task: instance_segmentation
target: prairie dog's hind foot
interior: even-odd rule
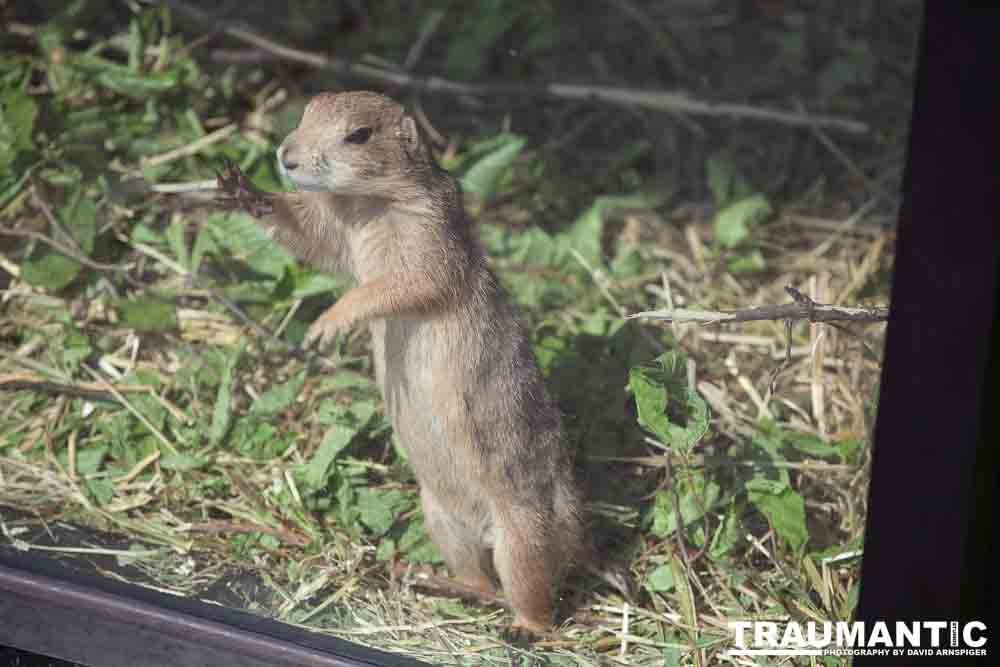
[[[527,647],[538,641],[551,638],[554,634],[549,627],[543,628],[531,624],[525,625],[516,620],[501,631],[501,637],[506,641],[516,646],[523,647]]]

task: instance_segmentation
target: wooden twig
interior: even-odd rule
[[[32,374],[23,372],[11,374],[0,375],[0,391],[28,390],[47,393],[55,395],[63,395],[93,401],[117,402],[117,398],[103,385],[95,383],[87,383],[67,384],[45,380]],[[115,387],[119,392],[134,392],[153,393],[153,388],[148,385],[119,385]]]
[[[828,115],[813,115],[797,111],[788,111],[736,104],[713,103],[695,99],[682,92],[552,82],[535,86],[503,81],[474,84],[458,82],[435,76],[421,77],[399,70],[391,70],[365,63],[353,62],[291,47],[271,39],[236,23],[222,24],[221,31],[227,35],[283,59],[334,72],[340,75],[423,92],[467,96],[507,95],[538,98],[573,99],[639,107],[674,113],[762,120],[803,127],[825,127],[855,134],[868,133],[868,124],[859,121]],[[160,0],[182,15],[207,25],[218,24],[218,17],[183,0]]]
[[[683,309],[648,311],[628,315],[627,319],[646,319],[670,322],[694,322],[702,324],[710,324],[724,322],[742,322],[768,320],[806,320],[813,323],[820,322],[847,321],[868,323],[888,321],[889,309],[883,306],[877,306],[869,308],[850,308],[817,303],[790,287],[785,287],[797,300],[792,303],[731,311],[706,311]]]
[[[127,267],[96,262],[69,245],[56,240],[40,232],[32,230],[5,228],[0,227],[0,235],[32,239],[40,242],[69,257],[80,264],[98,271],[125,272],[129,271]]]
[[[130,268],[123,266],[100,263],[89,258],[79,246],[73,237],[58,220],[48,203],[42,198],[36,189],[32,188],[31,195],[32,201],[49,223],[52,228],[66,238],[65,242],[57,240],[38,231],[27,229],[20,229],[0,227],[0,234],[13,237],[27,238],[38,241],[69,257],[80,264],[98,271],[107,271],[119,273],[126,273]]]

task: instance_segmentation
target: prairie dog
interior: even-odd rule
[[[551,628],[558,587],[567,571],[585,552],[581,501],[557,406],[548,393],[526,335],[503,289],[487,266],[483,252],[463,211],[458,184],[434,162],[411,116],[396,102],[372,91],[317,94],[306,107],[300,124],[282,143],[277,153],[280,166],[300,191],[280,194],[258,192],[234,166],[218,177],[222,201],[252,213],[278,243],[324,270],[349,273],[357,283],[311,326],[306,342],[319,342],[348,327],[367,323],[371,333],[375,372],[393,427],[418,479],[426,527],[456,580],[487,595],[495,594],[497,577],[514,611],[513,631],[539,633]]]

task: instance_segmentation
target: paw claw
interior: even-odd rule
[[[528,646],[541,638],[541,635],[519,624],[515,623],[506,627],[502,633],[502,637],[508,642],[517,646]]]
[[[216,173],[216,184],[218,192],[215,198],[216,203],[224,208],[231,210],[242,210],[257,218],[263,217],[273,212],[274,206],[268,195],[257,190],[252,183],[231,159],[223,157],[223,170]]]
[[[308,330],[303,343],[304,347],[320,350],[328,346],[335,338],[336,332],[328,330],[327,328],[316,323]]]

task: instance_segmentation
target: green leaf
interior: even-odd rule
[[[730,553],[735,547],[743,541],[744,535],[740,522],[740,504],[733,500],[723,515],[723,523],[715,532],[710,545],[709,552],[713,559],[719,559]]]
[[[220,212],[208,216],[208,227],[212,232],[216,242],[222,248],[228,249],[237,259],[243,261],[253,270],[279,280],[286,269],[294,264],[293,257],[270,238],[266,234],[251,216],[241,213],[230,213]]]
[[[685,528],[698,521],[719,502],[722,497],[721,487],[715,481],[707,480],[700,471],[694,471],[687,477],[688,485],[686,489],[675,491],[681,494],[678,503],[682,520]],[[661,491],[656,494],[653,510],[653,523],[651,530],[655,536],[666,538],[677,529],[677,512],[674,505],[673,491]]]
[[[759,250],[755,249],[750,252],[731,259],[728,263],[729,271],[735,274],[746,274],[759,273],[765,270],[767,266],[764,258],[762,254]]]
[[[791,546],[794,552],[799,553],[803,550],[809,538],[805,517],[804,499],[788,485],[780,482],[758,478],[754,478],[747,482],[748,498],[757,509],[766,516],[777,534]]]
[[[629,386],[635,398],[638,415],[638,423],[662,442],[667,443],[669,432],[669,420],[666,415],[667,397],[667,390],[662,381],[657,376],[657,371],[651,368],[643,367],[637,367],[630,370],[629,377]]]
[[[333,390],[340,389],[372,390],[376,387],[373,379],[367,375],[346,369],[339,369],[336,373],[331,376],[324,378],[321,382],[321,389],[325,390],[329,389]]]
[[[320,489],[325,485],[331,467],[338,454],[346,448],[357,434],[358,430],[342,424],[336,423],[329,427],[314,455],[305,466],[305,483],[312,489]]]
[[[16,89],[5,91],[0,97],[0,169],[5,169],[13,163],[19,152],[29,150],[34,147],[32,138],[34,127],[38,112],[38,107],[34,100],[23,90]]]
[[[174,255],[180,265],[189,270],[190,270],[190,259],[185,236],[185,225],[180,220],[176,220],[167,227],[165,236]]]
[[[640,426],[654,435],[663,443],[680,452],[688,452],[707,434],[709,421],[709,409],[703,398],[687,385],[684,376],[684,358],[679,354],[668,352],[657,359],[659,366],[641,366],[632,368],[629,373],[629,386],[635,398]],[[668,415],[668,408],[676,416],[673,420]]]
[[[397,489],[392,489],[387,491],[368,488],[358,489],[357,504],[360,514],[360,519],[375,535],[383,535],[389,531],[395,521],[397,516],[412,506],[411,500],[401,491]]]
[[[501,135],[502,140],[498,143],[497,147],[474,162],[465,172],[461,179],[461,183],[464,190],[477,194],[487,199],[495,195],[503,178],[507,173],[526,143],[526,139],[516,135]]]
[[[380,542],[376,550],[376,560],[381,562],[390,561],[395,557],[396,551],[396,544],[394,540],[386,538]]]
[[[399,550],[406,554],[407,560],[414,563],[420,563],[435,564],[443,562],[442,557],[424,529],[423,523],[419,521],[411,521],[399,540],[398,545]]]
[[[77,261],[47,246],[37,246],[22,264],[22,278],[30,284],[52,290],[59,290],[66,286],[76,278],[82,268]],[[83,187],[78,187],[64,207],[59,210],[57,217],[63,228],[68,231],[76,245],[84,255],[89,255],[93,250],[97,227],[96,218],[96,205],[92,198],[84,196]],[[58,239],[61,234],[53,234]]]
[[[303,370],[288,381],[268,390],[254,402],[251,411],[258,414],[271,415],[281,412],[293,403],[300,393],[306,378],[306,371]]]
[[[248,342],[244,338],[236,348],[228,352],[225,358],[225,364],[221,374],[221,378],[216,395],[210,432],[210,442],[214,446],[220,443],[228,431],[232,415],[231,407],[232,399],[232,388],[237,367]]]
[[[80,362],[87,358],[91,353],[93,348],[88,337],[71,324],[66,325],[67,332],[62,344],[62,358],[63,364],[67,369],[76,370],[79,366]]]
[[[289,273],[293,279],[293,288],[290,296],[295,299],[303,299],[318,294],[326,294],[343,290],[348,286],[345,277],[323,273],[309,269],[303,270],[290,269]]]
[[[840,448],[824,441],[815,436],[795,434],[788,438],[789,444],[795,449],[807,455],[819,458],[838,457],[842,457],[842,453]]]
[[[748,182],[740,171],[731,155],[723,151],[710,156],[706,161],[706,175],[709,188],[712,193],[716,206],[721,207],[736,200],[752,195],[752,190]]]
[[[668,565],[661,565],[646,577],[646,587],[653,592],[667,592],[675,589],[675,583],[672,568]]]
[[[85,447],[77,450],[76,459],[76,470],[79,475],[90,475],[98,472],[108,452],[108,446],[103,445],[99,446]]]
[[[168,453],[161,456],[159,463],[162,468],[170,470],[181,471],[186,471],[193,470],[205,467],[209,462],[205,459],[183,454],[178,454]]]
[[[772,209],[767,199],[762,195],[754,195],[740,200],[728,206],[717,213],[714,223],[716,238],[722,245],[728,248],[733,248],[749,238],[751,227],[772,213]]]
[[[89,479],[84,482],[85,487],[92,498],[99,505],[105,505],[112,501],[115,495],[115,487],[111,480],[104,478],[99,478],[95,479]]]
[[[230,439],[235,450],[244,456],[260,461],[268,461],[283,454],[290,445],[287,437],[282,435],[271,423],[253,418],[247,418],[237,422],[231,432]]]
[[[596,269],[604,265],[602,246],[605,218],[608,213],[616,209],[627,208],[648,208],[658,205],[659,199],[648,195],[641,194],[625,196],[604,196],[596,198],[589,208],[576,220],[568,230],[556,236],[560,245],[574,249]]]
[[[179,82],[179,74],[176,70],[158,73],[147,72],[138,74],[129,71],[125,68],[114,67],[106,67],[96,78],[99,84],[120,94],[136,99],[143,99],[169,91],[176,87]]]
[[[117,306],[123,321],[126,325],[138,331],[145,331],[150,332],[172,330],[177,328],[178,324],[175,304],[153,296],[139,296],[134,298],[117,301]]]
[[[191,252],[189,262],[187,266],[188,270],[194,274],[198,274],[202,259],[205,255],[216,251],[216,245],[209,231],[202,226],[198,231]]]

